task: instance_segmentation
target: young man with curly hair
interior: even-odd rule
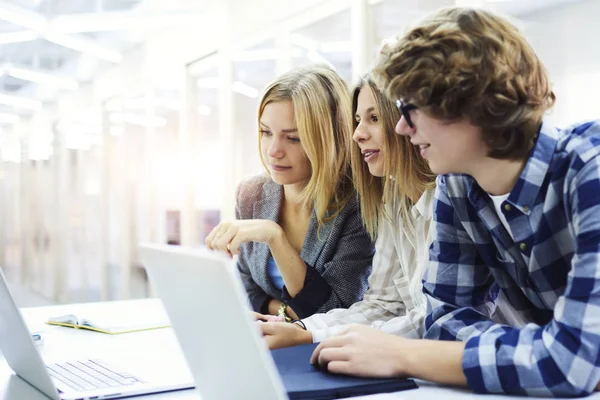
[[[374,74],[385,93],[396,101],[403,115],[396,127],[397,133],[408,136],[438,176],[434,209],[435,233],[430,252],[430,264],[422,284],[428,303],[424,340],[410,340],[359,327],[323,342],[313,355],[313,362],[318,362],[334,372],[373,376],[408,375],[440,383],[467,386],[476,392],[556,396],[581,396],[593,392],[600,379],[600,123],[592,121],[557,130],[542,119],[555,100],[545,68],[523,36],[509,21],[481,9],[453,8],[438,11],[383,50]],[[510,302],[515,311],[509,325],[494,322],[499,299]]]

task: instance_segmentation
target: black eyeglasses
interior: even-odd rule
[[[396,100],[396,105],[398,109],[401,113],[410,128],[414,128],[414,125],[411,119],[410,112],[410,111],[414,110],[418,108],[416,105],[409,103],[405,103],[401,100],[397,99],[399,100]]]

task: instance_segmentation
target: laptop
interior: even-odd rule
[[[0,268],[0,348],[8,364],[17,375],[51,399],[58,400],[111,399],[143,394],[156,393],[193,387],[193,382],[187,377],[181,379],[165,373],[165,379],[157,378],[146,380],[147,376],[140,376],[112,366],[103,360],[92,358],[82,358],[74,360],[62,360],[45,364],[34,342],[23,318],[9,290],[4,274]]]
[[[202,248],[188,249],[177,246],[156,245],[140,245],[141,260],[155,289],[165,308],[196,384],[196,389],[204,400],[249,399],[281,400],[286,399],[328,399],[417,388],[411,379],[369,379],[330,374],[310,364],[310,356],[316,345],[299,346],[270,352],[259,331],[258,323],[253,320],[243,285],[236,275],[235,264],[228,256]]]

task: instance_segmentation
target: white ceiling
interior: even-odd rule
[[[198,16],[210,2],[202,0],[0,0],[0,116],[4,113],[27,115],[33,112],[30,105],[18,106],[2,104],[2,95],[21,96],[45,102],[52,102],[62,93],[92,79],[97,72],[117,63],[121,55],[142,43],[148,36],[185,18]],[[492,5],[497,11],[520,18],[542,10],[581,0],[401,0],[383,0],[371,7],[375,33],[374,42],[379,44],[383,38],[399,34],[406,26],[425,14],[439,7],[467,3]],[[347,10],[300,29],[292,33],[318,45],[349,42],[351,35],[351,13]],[[346,79],[351,75],[351,47],[327,52],[312,52],[303,43],[295,43],[299,57],[294,58],[293,65],[314,61],[319,57],[332,63]],[[235,73],[237,79],[259,89],[275,75],[275,60],[250,61],[236,61]],[[62,88],[54,82],[35,83],[31,73],[40,73],[63,79],[58,82]],[[10,43],[11,35],[28,35],[34,35],[26,41]],[[274,44],[271,40],[252,49],[273,48]],[[84,52],[79,47],[81,41],[84,45]]]
[[[76,89],[81,83],[89,81],[101,70],[120,62],[123,54],[139,45],[150,35],[184,20],[188,21],[202,13],[205,1],[179,0],[175,1],[155,0],[0,0],[0,113],[26,115],[34,111],[36,104],[7,105],[2,96],[18,96],[43,102],[53,101],[62,92]]]

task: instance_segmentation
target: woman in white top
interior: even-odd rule
[[[360,198],[361,213],[366,229],[376,241],[376,247],[372,272],[369,278],[369,287],[363,299],[347,309],[334,309],[326,313],[315,314],[292,324],[281,322],[268,322],[260,325],[264,336],[271,349],[319,341],[347,330],[349,324],[369,325],[383,331],[416,339],[422,335],[426,304],[421,285],[422,276],[429,259],[428,250],[431,243],[430,227],[433,192],[435,177],[414,146],[405,137],[395,134],[394,127],[400,116],[399,111],[391,101],[383,96],[367,74],[353,91],[354,132],[351,153],[351,161],[354,183]]]

